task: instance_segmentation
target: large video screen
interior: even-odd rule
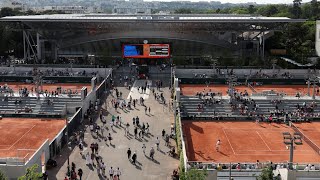
[[[170,48],[169,44],[124,44],[123,47],[123,57],[126,58],[166,58],[170,57]]]

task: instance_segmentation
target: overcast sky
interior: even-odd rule
[[[222,3],[239,3],[254,2],[260,4],[279,4],[281,3],[292,4],[293,0],[254,0],[256,1],[248,0],[218,0]],[[143,0],[146,1],[174,1],[172,0]],[[185,1],[190,1],[197,2],[200,0],[187,0]],[[302,0],[302,2],[310,2],[310,0]],[[176,1],[181,1],[179,0],[173,0]],[[184,1],[184,0],[180,0],[183,1]]]

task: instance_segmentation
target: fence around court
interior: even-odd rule
[[[289,168],[289,162],[280,162],[276,163],[266,162],[260,162],[259,164],[250,162],[241,162],[240,165],[240,169],[237,169],[236,167],[238,163],[231,162],[227,163],[210,162],[192,161],[188,161],[187,164],[187,169],[192,169],[190,168],[199,169],[205,169],[209,171],[215,171],[213,170],[224,171],[230,171],[230,167],[231,167],[231,171],[242,171],[246,172],[251,171],[262,171],[262,169],[271,165],[273,166],[274,170],[279,169],[285,168]],[[311,167],[309,169],[312,171],[320,171],[320,164],[319,162],[316,162],[312,163],[293,163],[293,169],[299,171],[306,171],[306,166],[307,166]],[[311,169],[312,165],[315,169]]]

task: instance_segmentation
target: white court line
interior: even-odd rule
[[[269,150],[237,150],[237,152],[248,152],[246,151],[253,152],[269,152]],[[315,150],[295,150],[295,152],[312,152]],[[272,150],[270,151],[282,152],[286,152],[289,150]]]
[[[270,152],[271,150],[271,149],[264,140],[261,136],[257,130],[256,132],[260,138],[262,140],[269,150]]]
[[[226,130],[247,130],[245,131],[252,130],[257,130],[264,131],[262,130],[267,131],[281,131],[282,133],[283,129],[282,130],[272,129],[257,128],[223,128]]]
[[[27,134],[37,125],[33,125],[33,127],[31,128],[18,139],[15,143],[10,146],[10,148],[4,150],[9,150],[10,149],[16,144]]]
[[[225,135],[230,146],[234,154],[236,154],[232,146],[226,133],[224,129],[223,130],[223,131]]]
[[[258,155],[261,156],[259,155],[263,156],[267,156],[282,155],[288,155],[286,154],[235,154],[238,156],[244,155],[245,156],[249,156],[247,155],[251,156]],[[301,156],[308,155],[315,155],[310,153],[308,154],[296,154],[296,153],[293,155],[303,155]]]

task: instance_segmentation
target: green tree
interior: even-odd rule
[[[293,0],[293,6],[291,10],[292,16],[294,18],[300,18],[302,14],[301,4],[302,0]]]
[[[29,179],[33,180],[37,180],[41,178],[42,177],[42,173],[37,172],[37,171],[39,167],[39,165],[37,164],[35,164],[30,167],[26,169],[26,174],[18,178],[18,180],[29,180]]]
[[[174,13],[177,14],[191,14],[192,12],[192,10],[191,9],[181,8],[180,9],[176,9]]]
[[[207,170],[200,170],[192,168],[193,169],[191,169],[186,172],[181,172],[180,175],[180,180],[206,180],[207,174],[208,176]]]
[[[265,167],[262,171],[262,172],[257,179],[258,180],[273,180],[273,170],[271,166],[269,166]]]
[[[320,12],[318,11],[320,11],[318,2],[316,1],[318,0],[311,0],[310,5],[311,5],[310,9],[311,9],[310,13],[311,11],[311,16],[312,20],[317,20],[320,16],[319,17]]]
[[[4,172],[0,169],[0,180],[7,180],[8,179]]]
[[[254,14],[256,10],[257,9],[253,6],[255,5],[249,5],[248,8],[248,13],[250,14]]]
[[[258,8],[257,13],[258,14],[260,14],[264,16],[272,16],[278,13],[279,13],[278,6],[276,5],[265,5],[267,6],[262,6]]]

